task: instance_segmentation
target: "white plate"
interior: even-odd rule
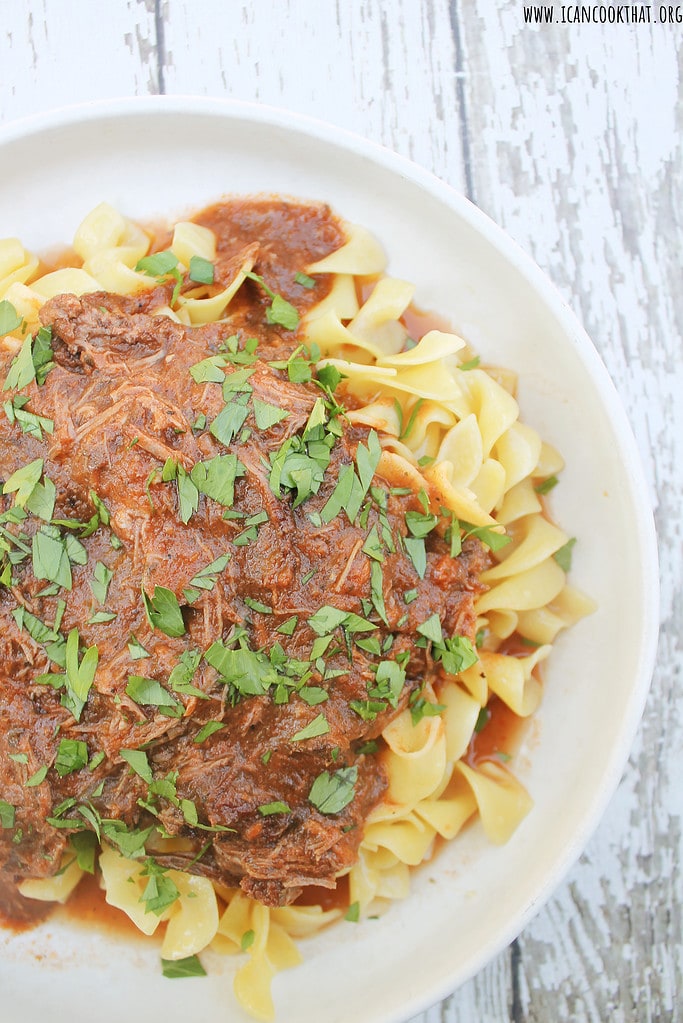
[[[600,610],[560,639],[546,674],[546,695],[532,740],[517,770],[535,800],[535,808],[506,847],[490,847],[476,825],[416,875],[413,895],[380,920],[341,925],[301,944],[305,965],[277,976],[274,986],[278,1023],[397,1023],[447,995],[515,937],[579,855],[619,780],[642,709],[654,660],[657,626],[656,547],[646,488],[628,423],[606,372],[588,338],[542,273],[502,232],[466,200],[423,171],[388,152],[336,129],[269,108],[201,99],[159,98],[75,107],[8,126],[0,135],[0,232],[39,250],[69,241],[81,218],[102,199],[133,217],[175,216],[229,193],[275,192],[328,201],[343,217],[369,226],[389,252],[391,273],[416,283],[418,305],[444,313],[487,359],[519,370],[522,417],[565,454],[568,466],[553,496],[554,513],[567,532],[578,537],[571,580],[598,599]],[[232,996],[232,960],[212,962],[208,979],[170,982],[159,975],[158,947],[124,943],[95,932],[51,922],[17,937],[0,931],[0,996],[4,1023],[87,1023],[115,1023],[130,1018],[180,1023],[244,1019]]]

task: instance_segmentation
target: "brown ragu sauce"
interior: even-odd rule
[[[302,340],[296,330],[267,318],[272,298],[256,281],[247,280],[229,307],[228,322],[187,328],[152,313],[170,302],[174,280],[129,298],[108,294],[55,296],[41,310],[41,321],[50,328],[53,363],[40,386],[31,381],[19,389],[33,413],[53,422],[50,436],[22,432],[18,422],[0,421],[0,480],[40,460],[43,476],[55,485],[54,521],[96,521],[94,532],[74,530],[81,546],[70,560],[64,524],[52,538],[69,562],[68,584],[54,565],[35,579],[30,556],[13,565],[13,586],[0,586],[0,799],[14,809],[15,823],[0,830],[0,872],[10,887],[25,878],[50,876],[58,869],[71,830],[94,818],[120,822],[130,839],[159,821],[169,834],[184,838],[183,851],[154,856],[162,868],[191,869],[275,907],[315,894],[354,862],[366,817],[385,792],[386,778],[376,756],[357,751],[381,732],[432,670],[428,652],[416,645],[417,627],[437,612],[445,635],[474,638],[474,604],[490,554],[477,540],[468,539],[455,559],[436,529],[425,540],[426,568],[422,579],[398,539],[407,534],[406,513],[423,513],[417,494],[396,493],[377,472],[371,481],[386,505],[367,499],[367,515],[321,517],[341,478],[374,443],[369,430],[340,421],[332,398],[323,399],[323,422],[309,436],[307,423],[322,394],[305,359],[290,363]],[[247,259],[271,289],[303,315],[330,287],[324,274],[308,289],[295,275],[342,243],[341,225],[326,206],[260,198],[223,202],[197,215],[218,237],[215,290],[223,290]],[[79,673],[87,650],[97,651],[97,664],[80,708],[49,651],[76,631]],[[369,683],[385,656],[398,663],[404,675],[395,708],[387,699],[364,715]],[[379,606],[370,557],[361,549],[380,522],[380,512],[394,546],[385,548]],[[232,390],[194,377],[190,369],[213,355],[224,359],[228,379],[249,384]],[[55,768],[63,740],[84,744],[88,761]],[[16,527],[29,551],[44,521],[34,512]],[[356,645],[358,620],[379,639],[377,653]],[[290,450],[304,460],[303,483],[286,474]],[[132,772],[123,753],[145,754],[145,769]],[[194,499],[183,504],[179,480],[192,480]],[[313,646],[328,632],[335,641],[314,657]],[[312,793],[332,780],[332,804]],[[98,562],[112,575],[92,589]],[[170,791],[172,798],[150,791],[149,776]],[[138,660],[130,654],[131,636],[148,656]],[[0,513],[13,506],[14,492],[0,499]],[[5,380],[12,357],[3,357],[0,378]],[[176,475],[164,481],[161,470],[170,463]],[[169,677],[190,671],[174,688]],[[47,640],[35,623],[57,634]],[[209,581],[201,573],[219,561]]]

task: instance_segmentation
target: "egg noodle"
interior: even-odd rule
[[[520,420],[513,372],[485,368],[457,335],[433,329],[414,342],[402,320],[413,298],[413,285],[384,275],[386,257],[366,229],[345,223],[346,242],[332,254],[304,268],[308,275],[332,274],[328,295],[303,318],[298,338],[344,376],[340,391],[353,397],[349,421],[377,430],[383,448],[377,473],[395,485],[427,491],[433,512],[452,514],[468,530],[488,531],[496,563],[481,576],[487,588],[476,600],[479,660],[459,675],[421,693],[435,708],[415,723],[408,707],[384,729],[382,758],[389,788],[368,819],[358,858],[348,874],[350,918],[360,919],[409,893],[410,869],[429,859],[439,838],[450,840],[477,815],[490,841],[504,844],[531,808],[531,797],[500,758],[467,759],[468,748],[490,701],[497,698],[521,719],[534,714],[542,695],[535,668],[548,657],[557,634],[593,609],[592,602],[567,582],[565,570],[572,540],[545,515],[542,498],[563,466],[561,456]],[[125,912],[144,934],[163,930],[162,959],[181,964],[206,948],[243,956],[234,981],[237,1000],[255,1019],[272,1019],[271,980],[276,971],[295,965],[301,958],[296,942],[343,916],[345,909],[306,905],[271,908],[200,876],[168,870],[181,895],[158,917],[141,900],[148,879],[139,860],[128,860],[106,842],[99,853],[100,876],[107,902]],[[0,240],[0,301],[9,302],[25,325],[8,333],[3,344],[18,351],[25,331],[38,329],[40,307],[55,294],[106,291],[129,295],[155,286],[155,279],[134,269],[151,248],[149,234],[105,203],[88,214],[72,241],[77,263],[40,275],[39,262],[17,239]],[[223,320],[252,266],[239,266],[227,289],[200,285],[154,312],[189,326]],[[184,270],[193,256],[214,260],[217,242],[212,231],[193,222],[176,223],[170,248]],[[23,881],[19,890],[29,898],[65,902],[83,875],[74,855],[67,855],[56,878]],[[158,839],[163,851],[182,849],[183,839]],[[516,637],[514,655],[505,652]]]

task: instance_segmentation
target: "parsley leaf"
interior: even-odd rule
[[[164,688],[158,680],[136,675],[129,675],[125,691],[129,698],[139,705],[146,706],[153,706],[159,708],[160,712],[172,717],[180,717],[183,712],[183,705],[170,693]]]
[[[358,769],[355,765],[351,767],[342,768],[331,774],[326,770],[316,777],[309,792],[308,799],[321,813],[328,815],[339,813],[353,800],[355,793],[355,784],[357,780]]]
[[[553,555],[554,559],[561,569],[566,572],[569,572],[571,568],[573,549],[576,542],[576,538],[572,538],[567,541],[567,543],[558,549]]]
[[[185,625],[177,598],[171,590],[161,586],[156,586],[153,596],[147,595],[143,585],[142,595],[147,619],[151,627],[159,630],[172,637],[178,637],[185,634]]]
[[[22,319],[18,314],[16,309],[12,303],[5,299],[0,302],[0,335],[5,335],[17,329],[22,324]]]
[[[320,713],[314,718],[303,728],[294,734],[291,738],[291,742],[296,742],[330,733],[330,726],[324,714]]]
[[[265,804],[258,806],[259,813],[263,816],[268,816],[285,813],[291,813],[291,810],[287,803],[280,801],[275,801],[270,803]]]
[[[196,954],[191,956],[177,960],[161,960],[163,977],[174,979],[193,977],[201,977],[206,976],[206,972]]]
[[[54,767],[61,778],[86,766],[88,762],[88,752],[86,743],[84,741],[71,739],[62,739],[59,745]]]
[[[289,412],[278,407],[267,403],[257,398],[253,398],[253,404],[254,414],[257,426],[259,430],[265,430],[285,419],[289,417]]]
[[[215,276],[215,267],[213,263],[203,257],[197,255],[193,255],[190,260],[189,271],[189,278],[194,282],[207,285],[213,285]]]

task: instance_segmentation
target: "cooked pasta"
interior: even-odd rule
[[[207,947],[243,957],[234,981],[237,999],[257,1020],[274,1018],[269,985],[275,972],[300,962],[297,942],[346,914],[360,918],[409,893],[410,870],[429,859],[441,841],[450,841],[476,817],[492,843],[506,843],[532,806],[531,797],[506,765],[512,750],[476,757],[476,734],[499,702],[522,720],[534,714],[543,696],[539,670],[559,632],[593,610],[593,602],[566,581],[571,538],[549,518],[543,495],[562,468],[562,457],[520,419],[513,372],[483,366],[459,336],[436,329],[411,339],[405,317],[415,293],[413,284],[387,276],[383,250],[367,229],[345,223],[346,243],[300,268],[313,284],[318,275],[330,275],[326,296],[306,309],[296,337],[317,362],[317,372],[334,370],[338,376],[337,394],[349,424],[366,428],[380,439],[376,472],[393,487],[417,495],[456,555],[468,535],[484,541],[491,553],[475,603],[477,646],[474,662],[424,681],[416,701],[403,707],[381,731],[379,759],[388,780],[385,793],[368,815],[355,862],[347,868],[348,904],[325,910],[320,904],[268,907],[242,891],[181,868],[194,853],[179,837],[166,837],[163,826],[152,840],[153,854],[179,866],[154,872],[141,850],[118,846],[111,832],[98,847],[99,877],[107,902],[123,911],[144,934],[163,933],[161,956],[169,963],[191,959]],[[49,271],[15,239],[0,240],[0,297],[6,317],[4,347],[16,355],[40,327],[40,309],[54,296],[112,292],[123,296],[154,292],[160,276],[145,269],[145,260],[156,247],[147,232],[104,202],[87,216],[74,235],[72,263]],[[214,230],[191,221],[175,224],[164,253],[171,254],[166,272],[179,286],[163,292],[153,313],[183,326],[230,322],[231,310],[257,265],[257,246],[248,246],[224,266]],[[64,902],[86,869],[77,846],[68,845],[56,876],[24,880],[19,891],[28,898]],[[203,376],[207,388],[225,375],[218,356]],[[199,279],[186,276],[196,261],[222,270]],[[190,478],[191,466],[178,465],[174,479]],[[170,903],[160,896],[163,887],[174,889]],[[97,417],[78,429],[96,429]],[[125,394],[117,412],[125,420]],[[337,584],[340,591],[348,579],[342,572]],[[159,890],[158,910],[150,893]]]

